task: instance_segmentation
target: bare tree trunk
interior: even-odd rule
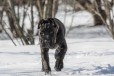
[[[39,11],[40,19],[43,19],[55,17],[55,15],[58,9],[58,0],[37,0],[36,4],[37,8]]]
[[[2,21],[2,17],[3,13],[2,15],[3,11],[3,2],[4,1],[0,0],[0,22]],[[2,33],[2,25],[0,25],[0,33]]]
[[[44,9],[43,1],[41,0],[37,0],[36,2],[36,6],[39,13],[39,15],[40,21],[43,17],[43,7]]]
[[[32,45],[33,44],[35,43],[34,40],[34,23],[33,10],[33,0],[31,0],[31,21],[32,19],[31,24],[31,29],[32,27],[31,31],[30,35],[31,34],[30,38],[31,36],[30,40],[31,39],[30,41]]]
[[[13,35],[13,37],[16,37],[14,38],[18,37],[15,31],[15,28],[13,19],[10,14],[6,11],[7,15],[9,21],[10,29]]]
[[[3,31],[4,30],[7,35],[11,40],[14,45],[17,46],[13,39],[12,38],[9,34],[4,27],[4,26],[3,22],[4,24],[3,19],[4,6],[5,3],[2,4],[2,9],[0,9],[0,29],[1,27]]]
[[[104,20],[106,21],[106,14],[104,10],[102,9],[102,5],[101,0],[95,0],[94,2],[95,10],[99,13],[100,13]],[[95,13],[95,16],[93,12],[94,22],[95,20],[95,25],[103,25],[104,24],[100,17],[96,14]]]
[[[5,11],[6,11],[9,22],[9,23],[11,30],[12,33],[14,37],[19,37],[18,33],[16,32],[17,30],[16,31],[14,30],[18,27],[15,27],[15,23],[13,18],[10,12],[9,13],[10,6],[7,5],[9,5],[8,2],[10,1],[6,2],[5,3]],[[14,8],[13,7],[13,9],[14,9]]]
[[[58,0],[53,0],[52,11],[52,17],[55,17],[56,14],[58,9]]]
[[[113,19],[113,16],[112,16],[114,12],[113,12],[113,9],[112,8],[113,8],[110,2],[106,0],[103,0],[104,1],[104,5],[105,5],[105,12],[106,12],[106,16],[107,16],[107,25],[108,25],[108,28],[110,31],[111,32],[113,40],[114,39],[114,19]],[[111,15],[112,14],[112,15]]]
[[[76,2],[77,1],[73,0],[73,7],[72,18],[70,26],[66,34],[66,37],[72,29],[73,22],[74,18],[74,11],[75,13],[74,9],[75,11],[75,6]]]
[[[45,0],[43,12],[43,19],[45,19],[51,17],[52,17],[52,11],[51,13],[53,5],[53,0]]]
[[[2,15],[3,11],[2,9],[4,8],[0,8],[0,21],[2,21],[2,19],[3,13]],[[2,33],[2,25],[0,25],[0,33]]]
[[[101,14],[101,15],[106,22],[106,14],[104,10],[102,9],[102,5],[101,0],[94,0],[94,3],[93,3],[89,0],[75,0],[78,2],[80,9],[85,10],[86,10],[92,14],[94,18],[94,22],[96,22],[93,24],[98,25],[103,25],[103,21],[102,20],[99,16],[99,15],[92,11],[94,10]]]
[[[30,43],[26,40],[28,39],[25,37],[23,32],[21,28],[17,19],[16,14],[14,8],[14,4],[13,0],[6,0],[6,11],[11,17],[13,21],[13,23],[15,30],[16,33],[20,38],[24,46],[24,44],[28,44],[27,45]]]
[[[11,40],[15,46],[17,46],[13,39],[12,38],[9,34],[4,27],[3,23],[0,21],[1,26],[7,35]]]

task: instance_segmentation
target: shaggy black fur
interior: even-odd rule
[[[51,72],[51,69],[49,63],[49,57],[48,53],[49,49],[56,49],[55,56],[56,61],[55,64],[55,70],[57,71],[61,71],[61,70],[63,67],[63,60],[67,50],[67,46],[65,38],[65,27],[63,23],[59,20],[55,18],[49,18],[45,20],[43,19],[40,21],[38,26],[39,32],[39,38],[41,51],[42,63],[42,72],[43,70],[46,74],[47,73]]]

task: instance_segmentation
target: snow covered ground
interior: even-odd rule
[[[71,31],[67,38],[66,38],[68,46],[68,50],[66,56],[64,60],[64,69],[60,72],[56,72],[54,69],[55,60],[54,57],[54,50],[50,50],[49,52],[50,60],[50,65],[52,69],[52,76],[114,76],[114,42],[107,34],[105,29],[104,29],[102,25],[101,27],[90,27],[83,29],[85,28],[76,28],[76,29]],[[40,49],[38,43],[38,41],[36,41],[37,43],[36,45],[26,46],[14,46],[11,42],[10,40],[4,40],[0,41],[0,76],[45,76],[45,72],[41,72],[41,62]],[[73,36],[74,34],[74,38]]]
[[[67,39],[68,47],[68,51],[64,60],[64,69],[60,72],[56,72],[54,69],[55,60],[54,57],[54,50],[50,50],[49,52],[50,58],[50,65],[52,69],[52,76],[114,76],[114,42],[112,39],[106,38],[98,38],[94,39]],[[42,76],[46,75],[42,72],[41,71],[41,63],[40,50],[39,45],[29,46],[18,46],[16,47],[12,45],[7,46],[7,45],[8,42],[11,42],[7,40],[7,41],[4,41],[0,42],[6,44],[6,45],[0,45],[0,76]]]

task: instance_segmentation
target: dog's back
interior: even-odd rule
[[[66,32],[64,24],[58,19],[57,18],[53,18],[53,19],[58,26],[59,24],[59,31],[57,32],[63,33],[63,36],[65,36],[65,32]]]

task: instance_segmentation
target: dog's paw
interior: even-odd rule
[[[47,69],[45,71],[45,75],[48,74],[52,73],[51,72],[51,70]]]
[[[57,71],[61,71],[63,68],[63,61],[59,60],[57,60],[55,64],[55,70]]]
[[[46,73],[44,74],[49,74],[51,72],[51,68],[50,67],[47,69],[42,68],[42,71]]]

